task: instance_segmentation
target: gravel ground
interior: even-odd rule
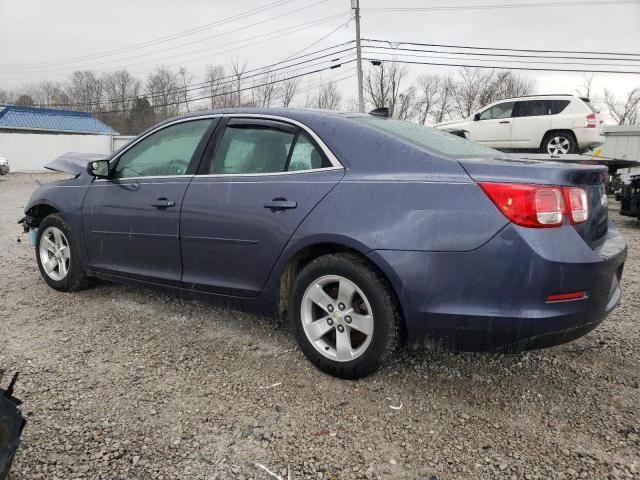
[[[640,478],[640,226],[635,219],[620,217],[613,202],[611,215],[631,246],[623,278],[623,302],[597,330],[571,344],[521,355],[405,353],[379,373],[358,382],[340,381],[320,373],[303,358],[284,324],[219,307],[175,298],[152,291],[105,283],[80,293],[66,294],[49,289],[40,277],[31,247],[15,222],[35,185],[32,176],[14,174],[0,179],[0,259],[3,275],[0,303],[0,368],[22,372],[15,395],[23,399],[28,422],[12,473],[11,480],[71,478],[114,479],[312,478],[531,479],[566,478]],[[44,174],[37,176],[47,182],[57,176]]]

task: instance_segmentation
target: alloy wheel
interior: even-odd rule
[[[39,253],[42,266],[46,274],[54,281],[61,281],[66,277],[69,271],[71,259],[69,242],[65,235],[59,228],[51,226],[45,229],[40,238],[39,249]]]
[[[571,148],[571,143],[569,139],[563,136],[553,136],[547,144],[547,149],[548,153],[553,155],[562,154],[568,154]]]
[[[309,341],[319,353],[332,360],[340,362],[348,362],[356,359],[365,353],[371,342],[374,328],[374,318],[370,304],[363,292],[357,285],[345,277],[333,275],[319,277],[306,290],[301,301],[301,320],[304,331]]]

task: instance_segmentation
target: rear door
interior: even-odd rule
[[[209,136],[218,119],[212,118],[200,118],[180,121],[162,127],[147,135],[120,154],[113,162],[114,171],[112,178],[95,180],[89,187],[82,206],[83,227],[90,268],[100,271],[159,283],[178,284],[182,274],[179,234],[179,217],[183,198]]]
[[[189,186],[184,199],[180,224],[183,264],[183,284],[188,288],[216,293],[246,297],[256,296],[262,289],[275,262],[297,227],[320,200],[331,190],[344,174],[344,170],[331,153],[310,130],[285,120],[231,116],[221,127],[205,153],[203,164]]]
[[[543,139],[547,131],[551,130],[551,120],[552,106],[550,101],[546,100],[529,100],[525,101],[519,101],[515,104],[512,117],[511,138],[511,146],[515,149],[527,149],[540,148]]]
[[[474,122],[469,128],[470,140],[487,146],[493,148],[502,148],[506,149],[511,147],[511,118],[514,105],[515,102],[502,102],[486,109],[475,116]]]

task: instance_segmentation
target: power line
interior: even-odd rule
[[[241,79],[245,81],[249,79],[268,75],[282,70],[286,70],[303,65],[307,68],[329,62],[334,64],[339,61],[346,63],[339,56],[330,60],[323,60],[329,57],[334,57],[343,53],[353,51],[353,47],[349,47],[327,53],[324,52],[350,44],[353,41],[350,41],[303,55],[287,60],[278,62],[268,65],[259,67],[243,72]],[[232,74],[216,79],[215,82],[209,80],[192,84],[186,89],[179,87],[171,90],[172,93],[176,92],[183,93],[203,90],[214,86],[219,87],[223,87],[237,82],[237,76]],[[110,105],[122,103],[134,100],[140,96],[133,96],[120,99],[87,103],[79,103],[57,104],[56,107],[82,107],[98,105]],[[294,63],[290,62],[318,54],[320,52],[325,54]],[[144,96],[148,99],[152,100],[163,95],[161,94],[153,94]],[[308,64],[322,59],[322,61],[316,63]]]
[[[382,61],[392,63],[427,65],[439,66],[462,67],[466,67],[492,69],[531,71],[558,72],[579,73],[596,73],[627,74],[640,75],[640,71],[621,71],[605,70],[583,69],[559,69],[547,68],[525,67],[498,66],[494,65],[459,64],[413,61],[394,58],[389,59],[383,59]],[[366,58],[363,60],[372,61],[381,61],[380,58]]]
[[[569,60],[592,60],[611,61],[640,62],[640,58],[637,59],[633,58],[595,57],[567,56],[561,56],[510,54],[502,53],[470,52],[459,52],[447,50],[437,50],[419,49],[390,46],[367,45],[364,47],[386,50],[415,52],[452,55],[475,56],[497,57],[516,58],[526,58],[547,59],[556,60],[554,59]]]
[[[311,4],[276,16],[234,29],[233,31],[222,32],[217,34],[158,50],[150,52],[142,53],[122,58],[109,60],[88,65],[76,67],[69,67],[42,69],[27,69],[17,73],[25,73],[44,72],[66,70],[70,68],[79,69],[83,69],[115,62],[119,62],[142,57],[157,53],[162,53],[209,40],[215,38],[235,33],[282,18],[301,11],[307,10],[329,0],[319,0]],[[273,31],[253,37],[255,38],[272,34]],[[335,18],[344,14],[344,13],[332,16]],[[332,17],[324,17],[327,19]],[[150,60],[153,62],[158,60]]]
[[[187,98],[186,102],[192,102],[202,100],[228,95],[230,93],[237,93],[278,83],[285,81],[303,77],[328,70],[336,68],[335,66],[330,66],[303,73],[272,81],[248,87],[237,89],[232,92],[225,92],[223,93],[192,98]],[[173,102],[169,102],[164,104],[152,105],[153,109],[182,104],[186,101],[184,100],[180,100]],[[100,114],[117,113],[124,113],[133,110],[133,108],[127,108],[129,109],[95,112]],[[341,66],[350,63],[355,62],[355,59],[342,62]]]
[[[7,65],[4,67],[22,67],[54,64],[54,65],[86,59],[93,58],[99,58],[117,54],[125,51],[138,49],[157,44],[164,43],[171,40],[185,36],[191,35],[211,28],[233,22],[234,20],[245,18],[285,4],[290,3],[295,0],[278,0],[256,8],[254,8],[232,16],[207,24],[169,35],[143,42],[126,46],[111,50],[107,50],[90,54],[62,59],[22,64]]]
[[[544,60],[516,60],[509,58],[505,59],[489,58],[485,59],[450,57],[452,56],[441,56],[446,55],[456,54],[456,52],[439,52],[423,51],[415,49],[395,49],[389,48],[387,49],[396,50],[417,52],[426,53],[435,53],[435,55],[420,55],[404,53],[398,54],[404,57],[441,59],[446,60],[465,60],[487,62],[504,62],[526,64],[536,64],[569,65],[602,66],[624,67],[635,68],[640,68],[640,64],[629,65],[629,64],[593,63],[586,62],[582,61],[578,62],[558,61]],[[392,53],[382,52],[375,51],[383,47],[365,46],[368,51],[367,53],[374,54],[378,53],[386,55],[392,55]],[[476,54],[468,53],[460,53],[464,55],[474,56]],[[557,58],[561,57],[551,57],[551,59]]]
[[[312,26],[318,25],[332,21],[344,15],[345,14],[338,14],[318,20],[296,25],[264,34],[236,41],[218,45],[195,51],[188,54],[179,54],[164,58],[165,61],[170,58],[179,57],[183,58],[184,56],[209,50],[216,50],[215,55],[216,56],[226,53],[235,51],[259,44],[294,33]],[[248,43],[237,47],[224,50],[219,50],[221,47],[233,45],[260,37],[264,37],[266,35],[272,35],[271,37],[265,38],[261,38],[257,41]],[[182,66],[198,60],[211,58],[210,54],[203,56],[192,58],[185,62],[182,62],[178,65]],[[142,71],[134,70],[130,73],[139,74],[148,74],[154,70],[144,70]],[[48,78],[55,77],[66,77],[70,72],[66,72],[55,75],[48,75]],[[144,62],[138,62],[137,65],[148,63],[156,63],[158,66],[158,60],[151,60]],[[126,65],[119,67],[126,68]],[[102,74],[107,71],[101,71]],[[173,66],[177,66],[175,63]]]
[[[616,52],[586,51],[558,50],[524,49],[493,47],[482,47],[463,45],[439,44],[414,42],[408,41],[395,41],[376,39],[362,39],[365,41],[382,43],[386,43],[393,47],[401,45],[410,45],[440,48],[447,48],[466,49],[486,51],[500,51],[513,52],[536,53],[559,54],[594,55],[632,56],[636,57],[640,57],[640,53]]]
[[[411,12],[434,11],[465,10],[479,10],[502,9],[550,7],[585,6],[615,5],[634,4],[639,5],[638,0],[610,0],[606,1],[579,1],[523,3],[500,4],[466,5],[445,5],[426,7],[390,7],[368,8],[362,9],[369,12]]]

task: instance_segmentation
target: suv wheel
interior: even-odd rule
[[[82,289],[88,286],[88,279],[80,261],[79,251],[72,238],[70,227],[61,215],[56,213],[48,216],[40,223],[36,245],[36,254],[38,266],[42,276],[49,286],[57,290],[68,292]]]
[[[572,134],[564,132],[555,132],[547,135],[543,141],[542,149],[542,153],[546,153],[551,155],[568,154],[577,153],[577,146],[576,141]]]
[[[377,370],[396,349],[399,339],[397,307],[385,280],[362,259],[352,254],[332,254],[320,257],[305,266],[296,279],[290,302],[291,317],[294,334],[301,349],[307,358],[321,370],[336,377],[351,379],[361,378]]]

